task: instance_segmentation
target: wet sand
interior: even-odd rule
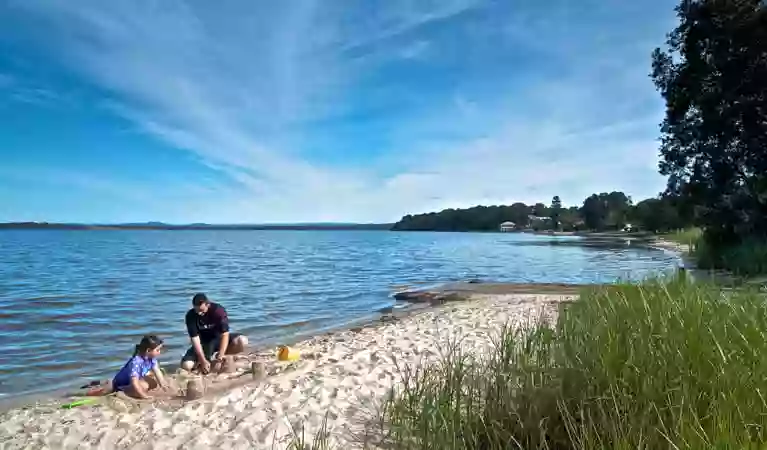
[[[174,390],[149,402],[138,402],[119,396],[102,397],[97,404],[62,410],[59,402],[50,401],[8,411],[0,415],[0,449],[40,448],[75,449],[87,448],[176,449],[285,449],[295,432],[313,436],[326,420],[331,439],[342,449],[358,448],[365,435],[376,430],[374,423],[381,405],[401,379],[403,368],[434,363],[450,342],[460,337],[462,350],[479,354],[489,351],[492,339],[506,323],[519,327],[538,319],[553,320],[560,303],[574,300],[580,285],[528,285],[460,283],[443,287],[443,293],[459,293],[461,300],[398,315],[386,314],[373,323],[303,341],[293,346],[301,352],[301,360],[293,362],[277,362],[273,351],[250,354],[237,359],[233,373],[200,377],[195,383],[204,387],[204,397],[194,400],[184,400],[188,377],[173,375]],[[253,362],[267,374],[256,380],[250,372]]]

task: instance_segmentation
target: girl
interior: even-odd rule
[[[164,342],[156,336],[152,335],[145,335],[136,347],[134,354],[113,379],[112,384],[114,391],[122,391],[127,395],[134,398],[143,399],[149,398],[148,391],[157,387],[165,387],[165,382],[157,360]]]

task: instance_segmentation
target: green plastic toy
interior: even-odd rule
[[[97,402],[100,399],[97,397],[88,397],[83,399],[82,399],[66,404],[61,405],[61,408],[66,409],[70,409],[81,406]]]

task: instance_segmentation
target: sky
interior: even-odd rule
[[[477,205],[548,202],[558,194],[565,205],[579,205],[590,193],[621,190],[638,200],[656,195],[666,186],[657,169],[659,126],[665,107],[650,78],[650,55],[675,25],[674,0],[388,0],[384,1],[138,0],[0,0],[0,220],[102,223],[161,221],[170,223],[391,222],[406,214]]]

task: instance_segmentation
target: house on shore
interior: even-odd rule
[[[499,228],[501,232],[507,232],[514,231],[516,230],[516,226],[515,222],[507,221],[500,224]]]
[[[528,215],[528,219],[531,224],[537,223],[541,223],[546,222],[551,220],[551,218],[550,217],[542,216]]]

